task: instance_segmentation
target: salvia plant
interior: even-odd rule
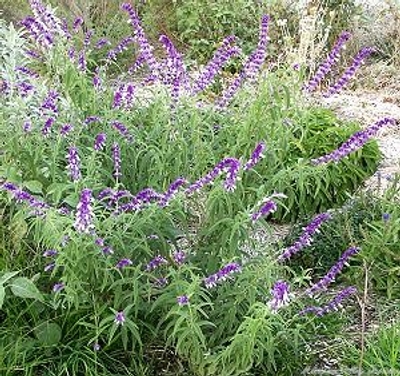
[[[296,242],[276,256],[270,249],[263,257],[245,259],[241,246],[251,240],[250,233],[271,219],[300,214],[301,206],[316,213],[338,198],[328,196],[342,184],[339,164],[329,171],[331,159],[361,172],[355,178],[352,169],[344,181],[354,188],[372,171],[379,157],[372,142],[361,148],[384,125],[395,125],[394,119],[385,119],[345,141],[359,128],[351,125],[322,147],[312,128],[301,124],[312,111],[293,99],[289,83],[275,83],[272,71],[270,81],[258,84],[267,52],[269,15],[261,17],[258,45],[245,60],[243,67],[214,102],[209,100],[208,89],[229,60],[240,53],[235,36],[226,37],[208,64],[194,75],[189,72],[180,53],[167,36],[160,37],[166,56],[157,57],[133,5],[122,3],[133,32],[113,47],[104,39],[96,41],[80,16],[69,26],[49,7],[36,0],[30,0],[33,15],[22,20],[23,29],[5,41],[2,75],[2,127],[1,200],[7,208],[7,220],[25,229],[22,238],[32,251],[26,263],[23,277],[9,271],[0,277],[1,306],[4,296],[5,327],[16,327],[24,339],[32,332],[37,338],[27,350],[25,365],[38,373],[55,366],[33,361],[43,348],[52,355],[67,359],[76,348],[98,372],[116,373],[129,366],[136,374],[159,374],[154,348],[173,349],[172,364],[182,361],[195,375],[236,375],[251,372],[293,374],[304,364],[306,338],[315,334],[312,315],[322,317],[339,307],[356,290],[351,286],[329,301],[327,291],[350,258],[356,255],[358,248],[351,246],[321,280],[302,293],[298,282],[288,281],[284,261],[311,244],[314,234],[332,215],[318,213]],[[111,79],[107,71],[125,50],[132,49],[135,61],[129,71]],[[326,199],[315,206],[307,207],[310,185],[319,190]],[[92,59],[93,50],[104,48],[104,59],[97,65]],[[354,68],[367,56],[365,52],[355,57]],[[84,372],[85,364],[76,363],[75,375]],[[250,103],[239,96],[251,92],[254,100]],[[10,40],[20,45],[22,53],[16,54]],[[336,60],[341,41],[328,59]],[[311,175],[321,179],[316,186],[310,183]],[[311,200],[317,202],[318,192],[313,190]],[[339,88],[355,68],[350,69]],[[312,297],[315,305],[306,308]],[[14,304],[22,306],[17,314]]]

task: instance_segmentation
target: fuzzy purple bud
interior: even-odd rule
[[[130,259],[126,258],[122,258],[124,259],[119,260],[117,264],[116,263],[116,268],[121,269],[122,269],[133,264],[133,263]]]
[[[263,153],[266,147],[266,146],[264,142],[260,142],[256,147],[252,154],[250,158],[246,163],[243,169],[246,170],[248,170],[254,167],[264,156],[262,153]]]
[[[97,135],[95,139],[94,148],[96,151],[100,151],[101,150],[105,147],[106,139],[106,135],[105,133],[101,133]]]

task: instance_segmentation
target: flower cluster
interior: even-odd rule
[[[316,73],[304,88],[306,90],[310,92],[314,90],[319,84],[322,80],[337,62],[339,59],[340,50],[344,47],[345,43],[351,38],[351,34],[345,31],[341,33],[334,45],[327,58],[319,67]]]
[[[117,55],[121,53],[126,50],[128,45],[134,42],[134,38],[132,37],[127,37],[123,39],[122,40],[114,49],[110,50],[107,54],[107,62],[109,62],[116,59]]]
[[[120,311],[115,314],[114,324],[123,326],[126,320],[125,315],[123,311]]]
[[[48,113],[56,115],[58,114],[57,102],[59,98],[59,94],[54,90],[50,90],[47,94],[42,103],[40,109],[43,113],[47,112]]]
[[[241,52],[240,48],[235,46],[230,45],[235,41],[235,36],[227,36],[222,43],[221,47],[217,49],[212,58],[202,71],[199,76],[193,84],[192,95],[195,95],[204,90],[210,85],[211,85],[215,77],[223,67],[228,61],[228,60],[237,55]]]
[[[39,77],[38,73],[37,73],[30,69],[24,66],[17,66],[15,69],[15,70],[17,73],[21,73],[31,78],[37,78]]]
[[[96,42],[95,47],[96,49],[100,49],[104,46],[106,45],[110,45],[111,44],[109,40],[106,38],[101,38]]]
[[[153,48],[148,41],[138,16],[131,4],[127,3],[122,3],[121,9],[125,11],[129,14],[130,19],[130,23],[132,24],[134,35],[134,39],[137,43],[139,47],[140,54],[144,59],[147,63],[150,69],[150,73],[155,77],[159,77],[159,67],[157,62],[153,54]]]
[[[288,305],[290,300],[290,287],[288,283],[280,280],[276,282],[275,283],[271,291],[272,298],[268,303],[269,306],[273,312],[276,312],[281,308]]]
[[[73,129],[73,127],[72,125],[67,123],[67,124],[62,125],[60,129],[60,133],[62,137],[66,137]]]
[[[146,266],[146,271],[151,271],[156,269],[162,265],[168,264],[168,261],[163,256],[159,255],[156,255]]]
[[[310,295],[314,295],[314,294],[326,289],[335,279],[336,277],[347,263],[350,257],[356,254],[360,251],[360,247],[350,247],[344,252],[335,265],[331,267],[331,268],[328,272],[323,278],[306,290],[306,294]]]
[[[256,147],[252,154],[250,158],[246,163],[243,168],[244,170],[248,170],[254,167],[264,156],[262,153],[263,153],[266,147],[266,146],[264,142],[260,142]]]
[[[97,152],[98,151],[102,150],[105,146],[107,137],[105,133],[100,133],[95,137],[94,148]]]
[[[127,110],[131,109],[133,105],[133,103],[135,88],[133,84],[132,83],[128,83],[126,84],[120,85],[114,94],[113,104],[113,108],[121,108]]]
[[[309,313],[313,313],[317,316],[322,316],[332,311],[336,311],[342,306],[342,302],[348,298],[351,295],[355,294],[357,290],[356,288],[351,286],[346,288],[342,290],[330,301],[326,305],[322,307],[312,306],[306,308],[299,312],[300,316]]]
[[[178,296],[177,298],[177,302],[179,306],[181,306],[188,305],[189,303],[189,297],[186,295],[181,295],[183,296]]]
[[[242,268],[241,267],[238,263],[233,262],[226,265],[222,268],[216,273],[209,276],[204,279],[204,284],[206,288],[210,288],[214,287],[228,279],[232,274],[241,272]]]
[[[260,70],[262,65],[265,60],[267,52],[266,47],[267,49],[268,37],[268,28],[270,20],[269,15],[263,15],[261,19],[259,38],[258,44],[256,49],[248,58],[243,68],[243,71],[247,79],[254,80],[256,76]]]
[[[181,250],[176,250],[178,251],[173,252],[172,257],[174,261],[178,266],[182,265],[185,261],[187,256],[185,252]]]
[[[68,168],[70,175],[72,181],[76,181],[80,179],[82,177],[80,169],[80,159],[79,157],[77,148],[73,146],[72,145],[69,149],[67,156],[68,164]]]
[[[341,77],[335,84],[328,88],[327,92],[324,93],[324,97],[328,97],[339,92],[349,81],[354,75],[357,70],[362,64],[365,59],[372,53],[374,52],[374,48],[366,47],[359,51],[357,55],[354,57],[352,65],[347,69]]]
[[[236,187],[236,183],[238,179],[238,175],[240,167],[240,161],[234,158],[225,158],[219,163],[215,166],[213,170],[200,179],[189,186],[185,191],[186,194],[191,194],[198,191],[207,185],[212,183],[222,172],[226,171],[227,175],[226,179],[224,183],[224,188],[228,191],[234,191]]]
[[[130,259],[126,258],[122,258],[124,259],[119,260],[117,264],[116,263],[116,268],[121,269],[122,269],[133,264],[133,263]]]
[[[323,223],[330,219],[331,219],[331,215],[327,213],[321,213],[314,217],[312,221],[305,227],[303,232],[295,243],[289,247],[285,249],[283,253],[278,257],[278,261],[282,261],[290,258],[304,248],[308,246],[312,243],[313,239],[313,235],[318,232]]]
[[[94,228],[93,221],[94,217],[94,213],[91,204],[93,200],[92,195],[92,191],[86,188],[82,190],[80,200],[77,206],[76,215],[76,219],[74,225],[75,229],[79,232],[89,234]]]
[[[45,122],[41,130],[43,136],[45,137],[49,136],[51,129],[51,128],[55,121],[54,117],[48,117]]]
[[[327,163],[333,161],[337,162],[344,157],[360,148],[373,137],[377,134],[377,133],[383,126],[396,124],[396,120],[392,118],[383,118],[365,129],[357,132],[352,135],[347,141],[342,144],[339,148],[328,154],[312,160],[311,162],[316,165]]]

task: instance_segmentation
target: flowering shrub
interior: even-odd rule
[[[250,372],[292,374],[305,363],[305,338],[316,333],[311,321],[301,309],[310,299],[300,289],[299,282],[290,283],[286,279],[284,261],[308,245],[315,231],[328,216],[322,215],[307,227],[306,233],[280,256],[269,250],[263,258],[246,259],[241,248],[251,240],[249,234],[273,215],[295,218],[301,213],[321,210],[339,198],[333,196],[317,201],[319,191],[328,196],[331,177],[338,177],[333,190],[355,188],[373,169],[377,160],[376,145],[369,143],[352,154],[334,167],[330,176],[326,166],[315,166],[311,161],[342,144],[350,136],[349,127],[337,132],[339,138],[321,145],[320,134],[303,122],[312,110],[301,112],[300,91],[282,89],[279,71],[254,92],[266,53],[269,18],[266,14],[261,19],[258,45],[246,60],[240,73],[213,104],[207,101],[204,91],[225,63],[238,49],[232,45],[236,38],[228,37],[202,72],[193,80],[185,66],[182,57],[167,37],[160,37],[166,52],[162,60],[156,57],[134,8],[128,3],[122,4],[134,33],[110,49],[102,65],[92,67],[91,51],[104,41],[94,41],[90,29],[81,44],[75,44],[73,33],[83,25],[79,17],[71,28],[38,0],[30,0],[34,16],[25,18],[23,24],[33,43],[33,50],[16,35],[12,36],[21,44],[22,52],[6,47],[2,103],[5,120],[0,129],[2,139],[6,140],[1,170],[1,198],[6,202],[10,224],[16,219],[25,227],[23,238],[33,251],[23,263],[25,278],[7,273],[0,278],[0,295],[6,311],[6,328],[17,327],[22,338],[34,337],[24,359],[24,368],[40,372],[46,369],[61,375],[64,360],[78,376],[88,365],[102,372],[115,373],[128,366],[136,374],[159,373],[159,369],[146,370],[147,358],[155,368],[153,347],[169,348],[196,375],[229,375]],[[131,73],[141,69],[143,79],[136,82],[128,73],[111,80],[106,71],[126,47],[134,43],[137,49],[137,60]],[[325,295],[318,296],[306,313],[322,316],[329,313],[357,290],[349,288],[324,305]],[[327,275],[307,292],[321,292],[331,284],[357,248],[352,246],[331,268]],[[60,350],[61,363],[33,362],[44,346],[54,358]],[[314,174],[320,179],[327,173],[327,188],[317,184],[310,199],[307,178]],[[351,171],[341,179],[341,162]],[[253,92],[251,104],[239,94]],[[75,359],[71,353],[85,354],[84,362]],[[22,304],[21,313],[15,313],[16,304]],[[7,334],[5,349],[13,342]],[[4,364],[6,370],[15,365]]]

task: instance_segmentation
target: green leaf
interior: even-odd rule
[[[0,285],[0,308],[1,310],[4,301],[5,295],[5,289],[3,285]]]
[[[33,193],[40,194],[42,193],[43,186],[41,182],[34,180],[26,182],[25,181],[24,185],[29,191]]]
[[[5,281],[6,282],[15,276],[20,272],[18,271],[14,272],[7,272],[3,274],[0,278],[0,285],[4,285]]]
[[[40,301],[44,301],[43,296],[38,289],[30,279],[23,277],[19,277],[12,281],[11,285],[10,283],[11,290],[15,296],[23,298],[31,299],[35,299]]]
[[[55,323],[44,322],[38,326],[35,330],[35,334],[38,340],[42,345],[47,346],[53,346],[57,345],[60,341],[62,336],[62,331],[59,325]]]

